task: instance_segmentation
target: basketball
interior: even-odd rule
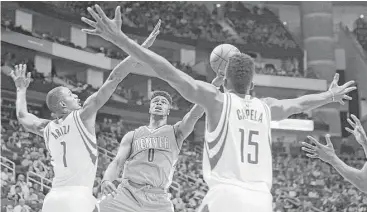
[[[210,59],[210,64],[212,69],[216,74],[220,70],[224,71],[228,61],[231,54],[232,53],[236,52],[240,52],[235,46],[228,44],[221,44],[214,48],[215,49],[211,52]]]

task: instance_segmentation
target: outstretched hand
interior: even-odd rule
[[[32,79],[31,78],[31,73],[29,72],[26,74],[27,67],[26,64],[20,64],[15,66],[15,72],[13,69],[10,74],[14,82],[17,89],[19,90],[23,89],[27,89]]]
[[[343,105],[345,104],[344,100],[352,100],[352,97],[348,96],[347,94],[352,91],[357,89],[356,86],[351,86],[356,82],[352,81],[354,80],[346,82],[344,85],[339,86],[338,84],[339,78],[339,74],[335,73],[334,78],[328,90],[333,94],[332,101],[334,102],[338,102]]]
[[[106,40],[111,41],[116,36],[123,34],[121,30],[122,24],[121,13],[120,6],[117,6],[115,12],[115,16],[113,19],[109,19],[103,11],[100,6],[96,4],[95,7],[96,11],[90,7],[87,8],[87,10],[90,14],[93,17],[94,21],[84,17],[81,18],[81,20],[90,26],[94,28],[95,29],[82,29],[82,31],[88,34],[100,36]]]
[[[103,11],[100,6],[96,4],[95,8],[97,12],[96,14],[95,10],[89,7],[87,9],[88,11],[95,21],[89,19],[84,17],[81,18],[81,20],[95,29],[82,29],[82,31],[88,34],[95,35],[99,36],[108,41],[112,41],[114,37],[115,37],[120,35],[124,33],[121,31],[122,23],[120,6],[116,7],[114,19],[109,19]],[[160,31],[161,20],[159,20],[155,27],[149,36],[142,45],[143,47],[147,48],[151,47],[154,42]]]
[[[354,135],[358,143],[365,147],[367,146],[367,138],[366,133],[364,130],[362,125],[360,121],[356,116],[352,114],[351,117],[353,120],[353,121],[349,118],[347,119],[348,123],[352,126],[353,130],[348,127],[345,127],[345,130]]]
[[[330,139],[330,135],[328,133],[325,137],[327,144],[325,145],[321,144],[321,143],[311,136],[307,136],[310,141],[312,144],[306,142],[302,142],[303,147],[301,149],[306,152],[306,156],[312,158],[318,158],[324,161],[325,162],[330,163],[331,161],[335,156],[335,151],[332,143]]]
[[[160,32],[161,21],[160,19],[149,36],[144,42],[141,46],[146,47],[144,48],[148,48],[151,47],[154,42],[156,39],[156,38]]]

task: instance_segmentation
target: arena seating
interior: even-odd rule
[[[274,17],[268,9],[255,7],[251,9],[247,8],[240,2],[227,2],[225,5],[225,17],[230,20],[231,24],[241,37],[246,43],[254,43],[265,46],[278,46],[285,49],[292,48],[296,48],[296,43],[287,35],[289,35],[284,27],[279,21],[275,21]]]
[[[231,42],[226,34],[221,35],[222,39],[214,38],[224,30],[220,27],[204,5],[197,4],[193,5],[187,2],[173,3],[164,3],[169,9],[160,10],[162,2],[120,2],[124,12],[124,21],[127,26],[134,28],[142,27],[148,31],[152,30],[158,19],[162,18],[162,27],[161,34],[165,33],[176,38],[189,37],[192,39],[197,36],[198,32],[206,35],[201,35],[204,40],[222,42]],[[274,46],[285,49],[296,48],[296,44],[289,35],[279,21],[274,21],[274,14],[264,8],[260,14],[257,10],[247,12],[245,16],[238,17],[238,11],[233,11],[233,6],[229,7],[227,2],[226,7],[226,13],[228,22],[240,31],[237,33],[242,36],[246,43],[258,44],[266,49]],[[297,59],[291,58],[284,61],[283,67],[276,67],[272,64],[263,64],[257,68],[257,73],[284,76],[298,77],[317,78],[314,73],[310,73],[299,69]],[[63,38],[53,36],[51,32],[46,33],[30,32],[19,27],[15,27],[11,20],[6,20],[2,19],[2,26],[6,29],[69,46],[75,48],[82,49],[82,48]],[[79,3],[61,2],[49,2],[53,6],[57,6],[58,9],[64,9],[75,14],[88,16],[86,9],[87,6],[93,6],[94,2],[83,2]],[[119,51],[101,47],[89,46],[82,50],[97,53],[102,53],[111,58],[118,59],[123,59],[127,55]],[[107,8],[106,13],[113,13],[116,5],[112,3],[101,3],[103,8]],[[171,11],[180,11],[181,19],[173,19]],[[190,67],[186,67],[188,73],[194,73]],[[212,24],[199,24],[204,22]],[[150,13],[145,12],[149,8]],[[242,32],[244,28],[246,31]],[[247,9],[242,6],[241,8]],[[241,14],[244,14],[242,10]]]

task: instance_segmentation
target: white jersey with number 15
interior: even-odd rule
[[[203,172],[204,178],[210,187],[220,184],[227,184],[236,185],[253,190],[266,192],[270,192],[272,184],[272,165],[271,142],[271,128],[270,126],[271,116],[269,107],[260,99],[249,96],[242,98],[230,93],[224,93],[225,98],[219,123],[213,132],[205,131],[205,139],[203,163]]]
[[[73,186],[82,186],[87,187],[92,191],[97,169],[97,148],[96,137],[89,132],[85,127],[80,117],[80,111],[74,111],[67,116],[62,122],[58,123],[51,121],[46,127],[44,131],[44,136],[47,148],[50,153],[53,167],[55,175],[53,180],[52,187]]]

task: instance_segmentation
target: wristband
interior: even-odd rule
[[[328,91],[331,93],[332,97],[332,102],[335,102],[335,97],[334,93],[330,90]]]

